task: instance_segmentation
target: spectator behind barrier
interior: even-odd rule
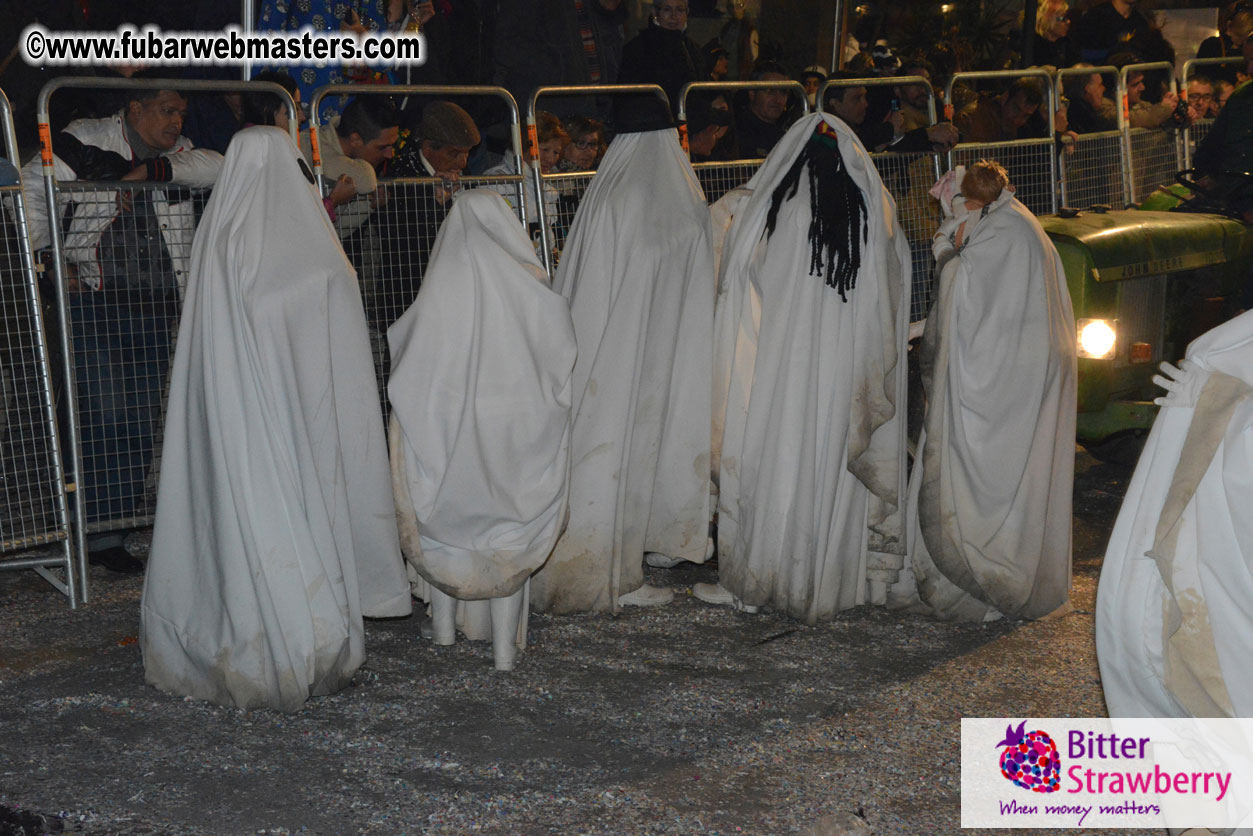
[[[747,96],[748,108],[739,113],[736,123],[736,133],[740,149],[746,158],[764,158],[787,130],[783,122],[787,108],[788,92],[783,89],[748,90]],[[784,81],[789,78],[783,67],[774,61],[761,61],[755,66],[749,79],[753,81]]]
[[[1044,101],[1044,94],[1040,84],[1033,78],[1025,77],[1017,80],[1004,92],[998,95],[983,95],[974,107],[961,113],[955,121],[964,142],[996,143],[1010,141],[1020,138],[1019,133],[1030,117],[1039,111]]]
[[[687,83],[701,80],[705,77],[703,56],[699,47],[686,34],[688,7],[688,0],[658,0],[648,26],[624,46],[619,82],[626,84],[658,84],[669,98],[672,113],[677,115],[681,88]]]
[[[817,65],[811,65],[801,72],[798,79],[804,87],[806,99],[811,110],[817,110],[816,96],[821,86],[828,76],[827,69]]]
[[[718,144],[728,132],[732,121],[730,111],[721,97],[715,99],[724,106],[718,107],[704,97],[693,97],[689,98],[687,113],[688,141],[692,162],[706,162],[714,159],[714,151]]]
[[[1037,66],[1042,65],[1052,66],[1060,69],[1072,66],[1077,60],[1075,48],[1068,34],[1071,27],[1070,11],[1066,0],[1038,0],[1038,4],[1033,44],[1032,63]]]
[[[367,314],[374,328],[383,330],[404,312],[416,297],[432,246],[449,208],[451,195],[455,192],[471,151],[482,140],[477,127],[467,112],[452,102],[434,100],[423,108],[420,121],[412,131],[418,140],[407,142],[388,170],[393,177],[440,177],[445,183],[431,187],[412,184],[394,184],[378,213],[377,224],[382,243],[380,283],[367,291]]]
[[[956,129],[949,123],[941,123],[908,131],[903,130],[904,118],[900,110],[890,110],[883,120],[871,123],[867,119],[869,105],[866,86],[840,86],[828,88],[825,110],[836,115],[854,130],[869,151],[918,152],[945,150],[955,144],[958,138]],[[855,80],[858,76],[847,72],[832,73],[832,79]]]
[[[1195,122],[1202,119],[1210,118],[1214,95],[1213,83],[1207,76],[1195,75],[1187,81],[1186,90],[1186,97],[1188,105],[1188,113],[1190,121]]]
[[[1069,101],[1067,118],[1070,130],[1080,134],[1117,130],[1117,120],[1113,102],[1104,96],[1105,86],[1101,74],[1096,72],[1065,75],[1063,85],[1064,92]]]
[[[1243,44],[1253,32],[1253,9],[1248,4],[1246,0],[1228,5],[1220,19],[1219,29],[1222,34],[1213,36],[1202,41],[1197,50],[1196,58],[1241,58]],[[1214,81],[1221,79],[1233,85],[1239,81],[1240,69],[1234,66],[1215,65],[1206,67]]]
[[[565,146],[556,168],[558,172],[594,171],[607,147],[604,124],[599,120],[583,116],[575,116],[565,120],[564,129],[570,140]]]
[[[359,95],[345,107],[342,114],[329,120],[332,130],[319,132],[323,174],[339,186],[345,175],[353,181],[358,196],[368,196],[369,200],[351,202],[337,210],[336,227],[342,239],[347,239],[367,220],[377,204],[378,183],[376,170],[395,155],[394,146],[399,136],[399,116],[389,95]],[[300,145],[307,162],[313,164],[309,133],[302,131]],[[349,256],[355,254],[349,244]]]
[[[1150,55],[1154,39],[1154,26],[1136,7],[1136,0],[1111,0],[1091,7],[1074,26],[1071,36],[1077,41],[1080,60],[1095,65],[1103,65],[1114,52],[1128,48],[1144,60],[1156,59],[1157,55]]]
[[[1155,104],[1146,100],[1144,95],[1147,85],[1145,73],[1137,70],[1127,72],[1126,81],[1130,125],[1134,128],[1156,128],[1165,125],[1171,118],[1178,103],[1178,96],[1169,90],[1164,91],[1159,102]]]
[[[195,220],[191,197],[180,189],[62,191],[59,197],[69,321],[72,334],[83,471],[77,475],[86,506],[86,523],[122,521],[147,513],[144,487],[151,464],[180,293],[186,281]],[[131,90],[124,107],[110,117],[76,120],[57,136],[53,161],[56,180],[148,181],[199,187],[211,187],[222,165],[220,153],[195,149],[181,132],[188,100],[176,90]],[[38,154],[24,166],[25,202],[32,246],[49,260],[50,222],[42,189],[42,164]],[[141,572],[144,565],[124,549],[125,529],[88,536],[89,561],[117,572]]]
[[[1253,172],[1253,84],[1246,83],[1232,93],[1194,155],[1194,166],[1203,186],[1221,199],[1227,200],[1229,206],[1248,222],[1253,222],[1253,178],[1247,175]],[[1244,41],[1242,52],[1246,60],[1253,61],[1253,37]]]

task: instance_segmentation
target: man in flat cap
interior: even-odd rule
[[[388,199],[379,212],[379,232],[382,244],[381,287],[369,306],[374,326],[385,329],[407,309],[416,297],[436,235],[449,209],[450,201],[472,149],[480,140],[480,134],[471,116],[458,105],[445,101],[433,101],[424,106],[419,123],[400,142],[399,152],[386,172],[395,178]],[[420,183],[411,178],[440,178],[441,184]]]

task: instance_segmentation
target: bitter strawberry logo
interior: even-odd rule
[[[1056,744],[1046,732],[1039,730],[1025,732],[1026,720],[1015,729],[1011,725],[1007,726],[1005,739],[996,745],[1004,748],[1000,756],[1000,769],[1006,779],[1019,786],[1034,792],[1047,793],[1055,792],[1059,789],[1060,771],[1060,759]]]

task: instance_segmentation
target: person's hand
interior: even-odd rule
[[[1162,96],[1161,103],[1166,106],[1169,110],[1173,111],[1178,103],[1178,97],[1176,93],[1168,90]]]
[[[1154,403],[1160,406],[1195,407],[1200,393],[1209,377],[1210,373],[1189,359],[1182,359],[1179,368],[1166,361],[1162,362],[1159,367],[1164,374],[1154,375],[1151,382],[1166,390],[1167,394],[1154,399]]]
[[[1076,151],[1077,143],[1081,137],[1074,131],[1067,130],[1058,132],[1062,135],[1064,153],[1068,155],[1073,155]]]
[[[435,17],[435,12],[434,6],[432,0],[421,0],[412,6],[411,13],[413,17],[420,25],[424,25]]]
[[[359,16],[355,10],[350,8],[347,14],[341,22],[340,31],[350,31],[359,36],[368,35],[368,30],[362,23]]]
[[[338,179],[329,196],[334,206],[339,206],[345,204],[355,198],[356,194],[356,188],[353,180],[348,174],[343,174]]]
[[[959,142],[960,133],[956,127],[948,122],[941,122],[927,128],[927,136],[936,151],[947,151]]]
[[[436,171],[435,175],[443,179],[443,183],[435,187],[434,192],[434,196],[437,202],[441,205],[447,203],[450,199],[460,188],[459,180],[460,178],[460,171]]]
[[[386,206],[388,198],[386,188],[380,184],[374,192],[370,193],[368,199],[371,205],[371,209],[375,209]]]
[[[895,138],[903,135],[904,117],[899,110],[890,110],[884,118],[884,122],[889,122],[893,127],[893,134]]]
[[[1054,130],[1058,133],[1066,133],[1068,130],[1068,107],[1062,106],[1057,109],[1054,114]]]

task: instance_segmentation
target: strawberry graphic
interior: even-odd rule
[[[1059,791],[1060,760],[1056,744],[1046,732],[1039,730],[1024,732],[1026,724],[1024,720],[1015,730],[1011,725],[1007,726],[1005,739],[996,745],[1004,748],[1000,756],[1000,768],[1004,777],[1019,786],[1034,792],[1049,793]]]

